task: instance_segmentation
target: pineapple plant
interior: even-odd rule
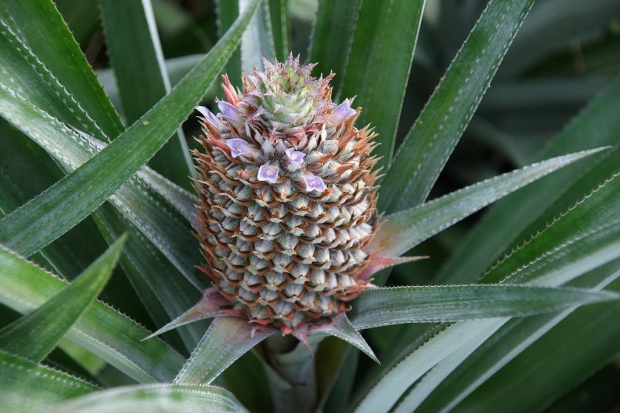
[[[359,295],[368,283],[370,255],[364,248],[370,244],[376,229],[376,173],[371,170],[376,161],[371,155],[373,133],[366,128],[359,131],[354,125],[358,111],[351,109],[349,99],[338,105],[332,104],[329,77],[322,79],[311,78],[312,65],[300,66],[299,59],[290,56],[285,63],[265,62],[265,72],[255,71],[243,79],[244,93],[238,94],[226,76],[223,86],[227,101],[219,101],[220,119],[202,106],[204,134],[201,138],[205,153],[195,152],[200,172],[196,189],[200,197],[198,209],[200,225],[199,234],[207,266],[204,270],[212,279],[217,290],[239,311],[258,324],[275,326],[288,333],[305,328],[317,321],[329,319],[345,311],[348,303]]]
[[[19,411],[455,411],[613,409],[619,401],[610,384],[618,382],[617,355],[620,264],[618,206],[618,91],[615,17],[620,11],[613,1],[599,0],[575,8],[566,0],[548,0],[532,7],[532,0],[451,1],[218,1],[212,11],[190,1],[175,9],[165,0],[136,2],[27,0],[0,4],[0,289],[0,398],[7,409]],[[496,203],[482,218],[475,212]]]

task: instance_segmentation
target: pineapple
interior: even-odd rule
[[[377,229],[375,172],[371,172],[377,160],[371,155],[374,133],[367,127],[358,130],[354,124],[361,111],[352,109],[350,99],[336,106],[331,99],[330,76],[317,78],[310,75],[313,65],[300,65],[299,59],[291,56],[284,63],[264,61],[265,70],[243,75],[243,93],[233,87],[225,74],[223,86],[226,100],[217,102],[220,112],[217,116],[200,106],[204,134],[199,138],[205,152],[193,152],[198,164],[199,177],[195,184],[199,199],[198,212],[200,224],[198,232],[206,265],[201,269],[212,279],[214,286],[231,304],[233,310],[246,316],[252,323],[279,328],[284,335],[329,319],[348,310],[347,303],[359,295],[368,285],[373,256],[368,247]]]

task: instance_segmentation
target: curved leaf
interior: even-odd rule
[[[597,163],[607,165],[608,169],[615,169],[620,162],[620,149],[616,146],[613,150],[602,153],[598,159],[592,158],[581,161],[539,181],[502,200],[488,212],[481,222],[472,230],[465,241],[453,255],[437,276],[437,281],[441,283],[466,283],[475,281],[505,250],[531,233],[522,233],[526,228],[540,217],[546,221],[560,211],[547,209],[572,186],[579,191],[571,195],[573,202],[582,197],[592,187],[584,186],[580,178],[585,174],[597,176],[597,182],[609,175],[605,172],[599,173],[592,169]],[[620,117],[616,116],[616,109],[620,103],[620,78],[618,78],[571,122],[564,129],[539,156],[539,160],[568,152],[578,151],[600,146],[617,144],[620,133]]]
[[[152,8],[150,1],[132,1],[119,3],[105,0],[100,3],[108,47],[107,51],[110,56],[118,85],[123,109],[127,122],[131,124],[138,119],[171,90],[170,82],[166,68]],[[149,162],[152,167],[179,185],[189,186],[189,177],[194,170],[183,131],[179,128],[175,134]]]
[[[119,118],[96,78],[89,64],[51,0],[26,0],[17,2],[1,2],[0,7],[0,42],[10,41],[0,45],[0,54],[4,69],[15,75],[6,80],[8,85],[15,90],[24,89],[44,100],[47,104],[37,101],[41,106],[49,109],[53,117],[69,120],[69,124],[101,139],[107,136],[113,138],[122,132],[123,128]],[[29,63],[18,67],[13,66],[16,54]],[[25,72],[32,72],[28,82],[22,82]],[[4,58],[3,53],[9,53],[14,58]]]
[[[547,286],[550,281],[557,285],[557,280],[567,281],[589,269],[595,268],[620,256],[620,205],[617,201],[620,190],[620,171],[604,182],[596,189],[534,235],[521,246],[508,254],[488,271],[480,281],[484,283],[504,282],[533,283]],[[564,257],[560,261],[557,257]]]
[[[224,389],[218,387],[199,385],[169,384],[130,386],[107,390],[98,392],[71,400],[56,407],[54,411],[65,413],[73,412],[104,413],[110,412],[125,413],[145,411],[158,411],[162,410],[183,412],[198,411],[246,412],[246,410],[232,394]]]
[[[618,354],[618,343],[620,339],[620,323],[616,322],[620,309],[620,303],[608,303],[591,307],[580,308],[535,342],[520,355],[509,363],[457,407],[457,411],[500,411],[508,406],[519,405],[523,412],[549,405],[595,372],[612,358]],[[608,288],[620,292],[620,282],[616,281]],[[529,367],[523,370],[524,365]]]
[[[32,240],[36,240],[39,246],[45,245],[65,232],[93,211],[120,187],[162,146],[200,99],[206,89],[215,78],[231,54],[245,26],[260,3],[256,0],[239,19],[227,34],[187,76],[165,97],[151,110],[112,143],[72,173],[64,178],[40,196],[9,215],[0,221],[0,241],[12,248],[22,251],[32,249]],[[33,216],[39,217],[36,224],[29,218]]]
[[[437,88],[396,154],[394,160],[382,183],[378,206],[379,210],[391,213],[418,205],[425,200],[473,114],[490,83],[507,49],[532,5],[533,0],[491,0]]]
[[[390,370],[389,374],[377,383],[375,385],[356,408],[356,412],[366,412],[373,413],[387,411],[394,405],[405,391],[418,379],[443,359],[457,352],[462,348],[467,348],[469,340],[484,340],[503,325],[507,319],[490,318],[482,320],[460,322],[442,331],[430,338],[413,353]]]
[[[251,73],[255,67],[263,70],[263,58],[273,62],[276,56],[269,9],[269,4],[263,0],[261,5],[244,32],[241,41],[241,68],[244,73]],[[251,0],[239,0],[239,12],[242,13],[253,5]]]
[[[596,149],[558,157],[534,164],[518,170],[495,177],[457,191],[411,209],[387,216],[374,239],[371,248],[380,250],[382,256],[398,256],[439,232],[495,201],[520,188],[554,171],[585,157],[599,152],[604,149]]]
[[[417,411],[428,412],[452,409],[499,370],[550,331],[559,323],[568,317],[572,318],[572,314],[577,308],[571,308],[561,313],[545,315],[523,319],[512,320],[506,325],[494,336],[482,345],[456,369],[450,374],[439,374],[434,370],[427,375],[413,390],[406,398],[407,408],[414,410],[416,405],[421,404]],[[612,282],[620,277],[620,259],[610,264],[605,265],[590,273],[578,279],[577,285],[595,290],[605,288]],[[451,373],[449,361],[445,360],[441,364]],[[603,315],[596,314],[592,316],[592,320],[600,318],[604,320],[608,318]],[[596,311],[599,306],[578,311]],[[574,325],[573,332],[580,329],[579,325]]]
[[[524,250],[530,250],[530,254],[515,254],[521,258],[515,259],[512,281],[556,286],[575,278],[594,268],[616,259],[620,256],[618,244],[620,229],[619,215],[616,210],[618,203],[611,200],[618,192],[613,183],[618,180],[612,179],[588,196],[553,225],[559,225],[553,237],[544,235],[552,226],[547,229],[525,246]],[[452,326],[443,326],[444,331],[425,336],[426,343],[420,347],[413,348],[408,356],[384,375],[366,395],[363,402],[363,406],[373,406],[378,403],[377,399],[390,400],[394,403],[419,378],[438,363],[446,360],[432,377],[448,375],[464,361],[464,357],[473,352],[498,330],[510,320],[506,318],[499,318],[479,329],[475,323],[486,323],[486,320],[460,322]],[[605,217],[611,217],[611,221],[583,233],[581,224],[587,225],[588,220],[597,217],[605,222]],[[417,373],[411,376],[404,371],[414,365]],[[499,264],[496,275],[504,274]],[[439,343],[431,345],[431,349],[425,348],[430,342]],[[575,242],[570,237],[576,237],[580,242]],[[471,327],[462,331],[463,325]],[[427,360],[427,352],[433,356]],[[563,242],[557,250],[553,248]],[[540,255],[533,254],[540,249]],[[452,338],[458,335],[458,341]],[[582,249],[586,250],[581,256]]]
[[[176,373],[182,366],[184,359],[161,341],[153,340],[142,343],[141,339],[148,335],[147,330],[103,303],[96,301],[85,312],[71,328],[66,337],[89,350],[137,381],[142,382],[164,381],[172,379]],[[0,247],[0,302],[5,305],[21,313],[29,313],[60,292],[68,284],[48,273],[6,249]]]
[[[358,330],[403,323],[450,322],[474,319],[505,317],[521,317],[535,314],[558,311],[568,307],[616,299],[620,297],[612,293],[591,291],[586,289],[578,289],[499,285],[464,285],[462,286],[432,286],[384,288],[369,290],[360,295],[355,304],[356,312],[352,320],[353,326]]]
[[[35,362],[41,362],[56,346],[60,340],[99,294],[107,282],[117,262],[127,236],[125,235],[120,238],[98,259],[58,294],[34,311],[10,324],[0,330],[0,348],[5,351],[17,356],[23,357]]]
[[[382,158],[377,162],[377,167],[389,165],[394,147],[397,128],[413,59],[415,47],[422,18],[425,0],[410,0],[399,2],[384,0],[375,0],[362,2],[344,75],[342,89],[336,93],[337,99],[350,98],[356,96],[355,105],[363,108],[358,120],[361,125],[371,123],[378,136],[375,141],[381,144],[372,153]],[[342,41],[339,33],[337,37],[326,40],[338,43]]]
[[[322,0],[318,1],[318,9],[312,32],[308,61],[315,65],[314,72],[326,76],[333,71],[336,75],[330,83],[337,95],[344,80],[346,65],[348,61],[362,3],[362,0],[337,1]]]
[[[0,352],[0,393],[0,398],[3,410],[19,412],[48,412],[50,407],[60,402],[99,390],[99,388],[87,382],[67,374],[26,360],[6,353]]]
[[[219,317],[212,322],[209,329],[175,379],[175,383],[198,383],[209,384],[236,360],[256,345],[274,333],[276,329],[266,328],[250,324],[248,320],[229,317]]]

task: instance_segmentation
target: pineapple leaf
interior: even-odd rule
[[[218,35],[221,38],[232,25],[238,17],[239,13],[239,1],[216,0],[217,21]],[[241,51],[238,47],[232,55],[226,66],[225,73],[227,73],[233,84],[237,87],[241,87]]]
[[[316,329],[312,328],[310,334],[322,334],[320,333],[331,335],[340,339],[356,347],[363,352],[375,362],[380,364],[379,361],[370,347],[358,331],[351,323],[345,313],[341,313],[330,322],[320,326]]]
[[[620,323],[616,322],[620,309],[620,303],[606,303],[590,307],[580,308],[536,341],[521,354],[503,368],[459,405],[459,411],[497,411],[510,406],[520,405],[526,411],[542,406],[547,406],[553,401],[558,399],[594,373],[619,353],[617,344],[620,340]],[[616,281],[608,287],[616,291],[620,291],[620,282]],[[529,367],[524,370],[524,365]]]
[[[539,255],[532,253],[526,257],[526,251],[518,255],[528,260],[522,267],[516,269],[515,274],[523,273],[524,277],[513,277],[512,281],[523,283],[535,283],[554,287],[567,282],[598,266],[603,265],[619,256],[618,239],[619,224],[616,203],[609,203],[610,195],[618,191],[612,184],[618,181],[612,179],[604,184],[579,203],[554,224],[559,226],[555,233],[556,237],[551,242],[543,236],[548,229],[542,232],[543,237],[536,237],[524,247],[525,251],[541,249],[545,252]],[[443,332],[428,334],[422,347],[414,348],[411,353],[380,379],[366,395],[362,404],[372,406],[378,399],[395,403],[402,393],[406,390],[429,369],[442,360],[449,358],[437,374],[448,376],[465,358],[458,355],[468,354],[484,343],[492,334],[508,322],[509,318],[495,318],[481,329],[472,327],[462,331],[462,325],[470,325],[468,320],[451,326],[443,326]],[[591,256],[582,257],[578,255],[576,259],[566,263],[557,256],[570,257],[572,250],[565,252],[566,247],[572,245],[570,240],[576,233],[582,245],[591,247],[596,253]],[[583,216],[614,217],[616,220],[581,235],[582,228],[574,222]],[[403,375],[412,365],[417,369],[428,368],[419,375],[407,376],[407,383],[402,383]],[[429,360],[424,349],[430,342],[440,342],[431,346],[436,357]],[[467,341],[462,353],[455,352]],[[458,334],[460,340],[452,341],[453,334]],[[561,242],[562,248],[553,248]],[[501,270],[495,270],[499,276]],[[569,219],[572,214],[575,218]]]
[[[453,354],[470,349],[470,340],[484,341],[505,323],[506,319],[488,318],[490,319],[460,322],[439,332],[435,335],[430,337],[413,353],[401,361],[381,380],[377,382],[356,408],[357,412],[367,412],[388,411],[409,387],[413,383],[442,360]]]
[[[562,213],[520,246],[509,253],[486,272],[481,282],[486,283],[504,282],[515,283],[534,283],[538,285],[557,285],[558,279],[566,282],[588,270],[620,257],[620,206],[617,199],[620,188],[620,171],[602,183],[568,210]],[[556,254],[564,256],[562,260],[558,262]]]
[[[275,333],[275,329],[250,324],[247,319],[241,319],[230,317],[220,317],[215,319],[185,365],[174,380],[175,383],[209,384],[236,360],[256,345],[271,335]]]
[[[252,72],[254,67],[261,69],[263,68],[263,58],[272,61],[275,59],[275,49],[269,9],[269,5],[266,1],[262,1],[257,12],[254,15],[247,28],[244,32],[241,41],[241,67],[243,72],[248,73]],[[239,5],[240,14],[252,5],[251,0],[240,0]]]
[[[327,75],[331,72],[337,73],[331,83],[334,90],[338,93],[344,80],[345,68],[351,52],[351,48],[361,6],[362,0],[339,1],[322,0],[318,1],[318,9],[312,32],[309,54],[309,62],[315,64],[314,73]]]
[[[414,410],[413,401],[417,399],[416,405],[420,404],[420,411],[436,411],[444,409],[450,410],[496,373],[501,368],[527,349],[540,338],[565,319],[572,324],[574,311],[583,312],[598,311],[602,306],[597,306],[582,309],[570,308],[561,313],[544,315],[523,319],[513,319],[499,331],[497,335],[486,342],[450,375],[440,374],[434,371],[430,372],[413,390],[406,399],[409,409]],[[620,259],[600,267],[576,280],[573,285],[598,290],[605,288],[611,283],[620,277]],[[604,320],[607,318],[599,314],[592,314],[591,320]],[[574,324],[569,336],[572,337],[574,331],[580,330],[579,324]],[[451,363],[447,360],[440,363],[445,369]],[[611,303],[605,307],[618,307],[616,303]],[[562,341],[570,339],[565,337]]]
[[[137,120],[171,90],[170,82],[166,68],[150,1],[117,3],[109,0],[105,0],[100,3],[108,48],[119,90],[123,109],[127,122],[131,124]],[[174,135],[150,161],[152,167],[177,184],[187,187],[191,184],[188,178],[194,170],[183,131],[179,128]]]
[[[165,256],[155,248],[149,246],[149,242],[136,227],[130,223],[126,223],[130,235],[121,258],[121,264],[142,302],[157,326],[164,325],[182,313],[199,299],[201,292],[185,278],[179,272]],[[119,219],[110,205],[104,205],[96,211],[95,215],[104,235],[108,241],[124,231],[126,227]],[[204,325],[196,324],[177,330],[187,349],[193,349],[204,333]]]
[[[464,244],[457,250],[437,276],[437,280],[442,283],[465,283],[474,281],[483,272],[513,243],[530,235],[532,231],[525,231],[526,227],[538,219],[548,220],[561,210],[549,208],[564,192],[570,199],[571,204],[581,197],[592,187],[584,185],[580,178],[585,175],[590,176],[599,182],[611,173],[604,170],[600,172],[592,167],[597,164],[608,171],[616,169],[620,161],[620,148],[616,147],[611,151],[606,151],[597,159],[593,157],[566,168],[553,175],[544,178],[498,202],[489,212],[477,227],[473,229]],[[620,103],[620,78],[617,78],[613,83],[569,124],[565,128],[540,155],[539,160],[571,151],[578,151],[598,146],[617,144],[620,133],[620,117],[616,116],[616,109]],[[569,187],[575,190],[567,191]]]
[[[430,99],[399,149],[381,185],[378,208],[388,213],[392,213],[421,204],[427,197],[432,187],[470,120],[510,44],[531,7],[533,0],[515,0],[503,1],[491,0]]]
[[[143,168],[137,173],[141,180],[161,196],[185,218],[190,223],[193,228],[197,228],[196,210],[195,206],[198,201],[195,195],[174,184],[149,168]]]
[[[156,384],[152,385],[129,386],[106,390],[73,399],[55,407],[54,412],[70,413],[101,411],[115,412],[142,411],[159,411],[165,406],[166,411],[210,411],[243,412],[247,411],[232,394],[223,388],[201,385],[169,384]]]
[[[271,23],[271,26],[275,48],[276,58],[280,61],[284,61],[289,53],[290,47],[290,25],[288,11],[288,0],[268,0]]]
[[[111,243],[127,230],[130,235],[125,245],[121,259],[121,266],[125,273],[112,278],[106,289],[106,299],[141,320],[145,319],[143,304],[156,325],[163,325],[183,311],[197,300],[200,294],[157,249],[151,245],[130,222],[123,223],[111,206],[105,205],[94,212],[93,219],[85,220],[67,234],[46,247],[31,258],[67,279],[71,279],[81,272],[106,249],[106,239]],[[58,167],[47,154],[16,129],[11,128],[6,121],[0,119],[0,133],[4,138],[3,149],[0,153],[0,163],[6,167],[0,175],[0,209],[9,213],[50,186],[63,175]],[[185,339],[189,349],[193,348],[202,336],[202,330]],[[183,346],[175,333],[168,336],[169,341],[179,348]],[[153,295],[151,287],[162,297],[161,302],[172,311],[167,312]],[[178,332],[184,337],[186,331],[182,329]],[[173,290],[166,285],[175,285]],[[151,286],[147,285],[145,280],[150,281]]]
[[[92,212],[130,178],[166,141],[199,100],[205,90],[215,78],[232,52],[245,26],[260,3],[256,0],[253,5],[244,13],[221,41],[212,49],[198,66],[152,109],[111,144],[72,173],[64,178],[33,201],[15,211],[1,221],[0,241],[20,251],[33,247],[29,244],[34,238],[40,244],[45,245],[65,232]],[[39,216],[36,224],[28,217]],[[24,238],[22,230],[29,235]]]
[[[50,157],[40,147],[33,145],[31,141],[19,131],[15,129],[4,119],[0,119],[0,136],[2,136],[2,151],[0,151],[0,164],[2,168],[0,175],[0,215],[3,216],[14,210],[45,189],[62,177],[62,172]],[[33,258],[66,278],[71,279],[81,272],[93,261],[99,256],[107,245],[92,222],[85,221],[79,225],[79,231],[73,231],[69,237],[63,237],[43,249]]]
[[[427,239],[493,202],[546,175],[585,157],[598,153],[607,148],[600,148],[554,158],[480,182],[414,208],[402,211],[388,216],[373,240],[372,248],[379,251],[382,256],[397,256],[402,254]]]
[[[199,259],[196,243],[189,228],[173,209],[160,207],[166,203],[159,202],[158,195],[149,191],[141,179],[134,177],[115,194],[111,200],[124,217],[140,229],[198,290],[202,289],[202,284],[195,276],[192,264]],[[0,104],[0,113],[5,114],[9,120],[47,150],[67,172],[74,170],[107,145],[83,133],[76,133],[32,104],[19,95],[12,100],[7,100]],[[46,238],[31,238],[28,244],[15,249],[26,256],[42,248],[50,240]],[[11,96],[11,90],[5,90],[0,84],[0,96]],[[149,172],[151,182],[156,174],[153,170]],[[167,186],[174,188],[174,184],[168,182]],[[160,181],[166,178],[159,177]]]
[[[127,236],[124,235],[111,245],[108,250],[79,276],[60,292],[33,312],[0,329],[0,349],[35,362],[41,362],[56,346],[60,340],[100,293],[111,275],[120,255],[122,248]]]
[[[69,119],[69,124],[103,140],[105,136],[116,137],[124,128],[119,118],[96,78],[88,62],[76,43],[70,31],[51,0],[27,0],[18,2],[3,2],[0,6],[0,29],[3,34],[0,38],[0,42],[7,42],[0,46],[0,59],[6,72],[2,72],[2,82],[20,93],[24,92],[38,97],[37,104],[49,111],[52,116],[64,120]],[[30,24],[19,24],[26,21]]]
[[[97,386],[57,370],[44,366],[38,365],[32,362],[0,351],[0,365],[2,369],[0,376],[0,398],[4,410],[11,411],[43,412],[49,411],[50,407],[62,401],[80,396],[99,390]]]
[[[376,142],[381,143],[372,153],[382,158],[377,162],[377,167],[389,165],[394,147],[397,128],[410,71],[424,7],[425,0],[411,0],[397,4],[387,0],[362,2],[359,18],[356,24],[351,50],[343,76],[342,90],[336,93],[338,99],[356,97],[355,106],[363,106],[358,122],[363,125],[370,123],[378,135]]]
[[[620,296],[605,292],[596,292],[585,289],[576,289],[502,285],[451,285],[449,286],[432,286],[384,288],[367,291],[358,298],[355,304],[356,313],[352,318],[353,325],[357,330],[404,323],[450,322],[474,319],[502,317],[522,317],[542,313],[558,311],[568,307],[618,299]]]
[[[205,290],[202,298],[199,302],[184,313],[166,325],[144,339],[145,340],[149,339],[181,326],[201,320],[221,316],[234,316],[234,313],[230,311],[222,310],[223,307],[230,307],[230,302],[223,298],[219,294],[213,287],[209,289]]]
[[[140,340],[148,334],[145,329],[128,318],[103,303],[97,301],[92,304],[71,328],[65,337],[87,349],[139,382],[169,381],[183,364],[183,358],[162,342],[156,339],[141,344]],[[5,305],[23,314],[31,312],[60,292],[67,284],[53,275],[48,273],[6,249],[0,248],[0,302]]]

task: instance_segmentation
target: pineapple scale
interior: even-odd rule
[[[330,80],[310,77],[311,66],[302,66],[292,56],[284,63],[265,63],[265,71],[244,76],[243,94],[234,89],[225,77],[224,88],[228,105],[218,119],[203,118],[204,133],[199,139],[205,152],[194,152],[200,174],[195,186],[199,196],[199,235],[206,264],[204,269],[222,296],[231,302],[233,309],[243,312],[252,322],[274,325],[288,332],[304,324],[331,317],[348,309],[347,303],[363,291],[368,280],[357,279],[370,258],[365,249],[376,232],[376,173],[371,172],[376,160],[371,154],[373,133],[367,128],[359,130],[353,125],[360,112],[336,106],[331,100]]]

